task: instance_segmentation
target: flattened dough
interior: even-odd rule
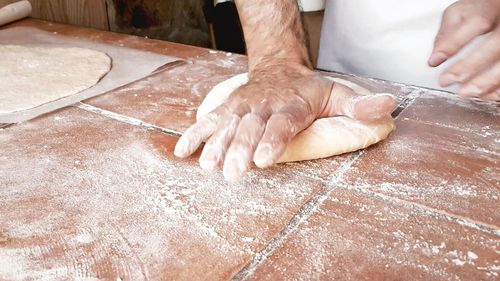
[[[287,147],[285,151],[277,163],[317,159],[328,157],[365,148],[384,139],[393,131],[395,127],[393,119],[389,117],[373,122],[364,122],[351,119],[351,118],[341,116],[335,117],[318,119],[312,123],[312,125],[297,135]],[[231,94],[234,90],[248,82],[248,75],[244,73],[231,78],[216,85],[208,94],[200,106],[197,112],[197,120],[213,110],[223,103]],[[367,95],[371,94],[368,90],[354,83],[339,78],[325,77],[351,88],[360,94]]]
[[[100,79],[111,70],[111,58],[104,53],[92,50],[79,48],[63,48],[33,47],[14,45],[0,45],[0,114],[6,114],[28,109],[74,94],[91,87],[98,83]]]

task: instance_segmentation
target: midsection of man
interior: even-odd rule
[[[435,37],[439,29],[443,13],[447,7],[457,1],[454,0],[380,0],[376,1],[358,0],[328,0],[326,5],[325,14],[321,38],[321,45],[317,68],[347,73],[439,89],[438,78],[442,71],[469,52],[480,41],[480,37],[470,44],[456,56],[440,66],[432,68],[427,62],[432,50]],[[447,90],[455,91],[458,89],[450,86]]]

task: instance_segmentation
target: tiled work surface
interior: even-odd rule
[[[247,58],[164,42],[27,20],[16,24],[42,27],[50,31],[182,57],[186,60],[142,80],[73,107],[0,130],[0,280],[77,279],[84,280],[254,280],[498,280],[500,273],[499,145],[498,109],[460,100],[445,94],[387,82],[358,78],[348,78],[376,92],[389,92],[397,95],[401,103],[396,130],[387,141],[363,151],[327,159],[279,165],[264,171],[253,170],[241,183],[225,183],[220,173],[206,173],[197,166],[197,156],[184,161],[174,158],[171,154],[177,138],[174,132],[182,132],[193,122],[196,108],[211,87],[230,76],[245,71]]]
[[[60,274],[87,274],[114,280],[118,277],[132,280],[157,279],[161,276],[190,280],[190,275],[202,279],[223,279],[232,276],[278,233],[307,200],[323,188],[323,182],[297,175],[290,169],[273,169],[255,172],[239,184],[226,183],[219,173],[207,173],[198,168],[196,160],[180,161],[171,155],[177,138],[123,123],[76,108],[71,108],[4,130],[1,135],[2,148],[7,152],[2,154],[2,217],[0,228],[4,240],[0,254],[1,266],[14,266],[4,278],[10,279],[17,274],[40,277],[44,273],[53,278]]]

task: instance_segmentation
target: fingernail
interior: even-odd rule
[[[255,154],[254,161],[257,167],[262,168],[268,167],[268,166],[272,165],[270,158],[271,153],[271,149],[269,146],[265,145],[263,146],[258,148],[258,149]]]
[[[458,94],[463,97],[476,97],[482,94],[482,90],[480,88],[473,84],[470,84],[466,85],[459,90]]]
[[[439,84],[444,87],[448,86],[457,82],[459,82],[459,78],[457,75],[449,73],[442,74],[439,80]]]
[[[235,158],[225,159],[224,165],[223,174],[225,178],[229,181],[235,182],[241,178],[245,169],[244,165],[242,162]]]
[[[177,143],[174,150],[174,155],[178,157],[182,157],[186,154],[188,146],[188,142],[184,139],[181,138]]]
[[[212,171],[217,167],[217,161],[213,159],[208,160],[206,159],[201,159],[200,157],[199,163],[201,168],[205,170]]]
[[[436,53],[432,53],[428,61],[428,64],[431,66],[437,66],[446,60],[448,57],[445,53],[441,52],[434,52]]]

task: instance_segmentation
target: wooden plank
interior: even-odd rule
[[[202,5],[202,1],[198,0],[130,0],[126,1],[110,0],[106,0],[108,11],[108,17],[111,31],[130,34],[152,38],[199,46],[206,47],[210,46],[210,38],[206,21],[203,12]]]
[[[109,30],[109,25],[107,15],[107,10],[105,0],[29,0],[33,7],[32,17],[40,19],[87,27],[97,28],[103,30]]]

